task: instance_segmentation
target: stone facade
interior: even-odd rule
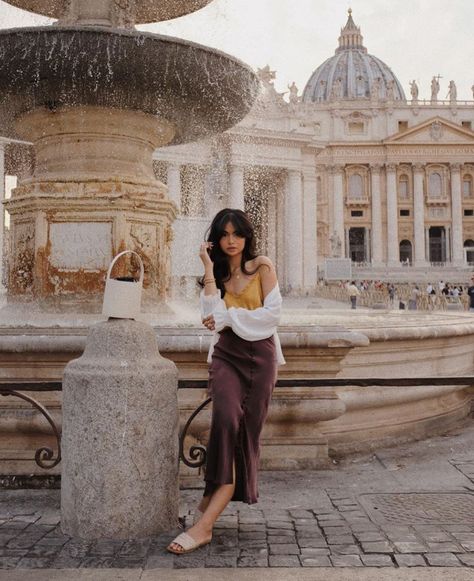
[[[474,103],[454,99],[438,100],[436,85],[429,101],[419,100],[416,82],[411,82],[411,99],[407,99],[400,84],[388,66],[366,52],[359,29],[350,15],[342,32],[336,54],[315,71],[301,96],[293,82],[287,95],[278,93],[274,86],[275,73],[267,66],[259,71],[262,88],[260,98],[249,115],[237,126],[215,141],[157,150],[154,157],[157,170],[170,187],[170,196],[182,209],[175,228],[192,233],[187,240],[187,263],[175,263],[172,272],[176,285],[183,287],[187,274],[198,276],[201,272],[195,249],[214,213],[225,206],[245,208],[255,220],[259,235],[260,250],[276,262],[282,287],[286,293],[310,293],[319,275],[324,274],[325,259],[333,255],[331,239],[339,241],[342,257],[351,258],[356,275],[379,278],[390,273],[393,277],[419,279],[426,275],[447,279],[453,275],[464,281],[474,257]],[[202,172],[201,178],[194,181],[194,203],[190,206],[188,193],[180,188],[180,178],[189,174],[189,167]],[[182,247],[182,239],[178,236],[172,254],[176,257]]]

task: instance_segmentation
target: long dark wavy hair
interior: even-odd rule
[[[254,274],[257,269],[251,272],[246,270],[244,263],[257,257],[257,253],[255,247],[255,239],[253,226],[247,215],[242,210],[226,208],[217,213],[212,222],[205,235],[206,241],[214,243],[210,252],[210,257],[213,263],[213,271],[217,287],[221,292],[221,297],[225,296],[225,290],[224,283],[230,279],[231,275],[230,267],[227,255],[222,250],[219,243],[225,232],[226,225],[230,222],[235,229],[236,234],[245,238],[245,245],[242,253],[241,264],[241,268],[242,272],[248,275]],[[204,287],[204,276],[197,282],[202,287]]]

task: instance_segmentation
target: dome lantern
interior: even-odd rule
[[[348,8],[348,19],[345,27],[341,29],[341,34],[339,38],[339,46],[336,50],[336,53],[349,49],[357,49],[367,53],[367,49],[363,45],[363,37],[360,31],[360,27],[356,26],[352,17],[352,9]]]

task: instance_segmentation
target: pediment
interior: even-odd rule
[[[447,144],[451,143],[456,144],[465,144],[467,143],[474,144],[474,132],[468,129],[439,117],[434,117],[415,126],[395,134],[391,136],[384,141],[385,144]]]

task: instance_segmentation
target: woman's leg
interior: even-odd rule
[[[186,532],[197,542],[200,543],[211,539],[213,527],[219,516],[227,506],[233,496],[235,488],[235,461],[233,464],[233,478],[234,482],[231,484],[225,484],[218,487],[210,496],[204,497],[201,502],[206,500],[207,507],[203,507],[203,515],[197,523]],[[183,550],[178,543],[171,543],[169,547],[177,551]]]
[[[205,496],[204,495],[201,499],[197,508],[201,513],[204,513],[208,506],[212,496],[212,494],[209,495]]]

